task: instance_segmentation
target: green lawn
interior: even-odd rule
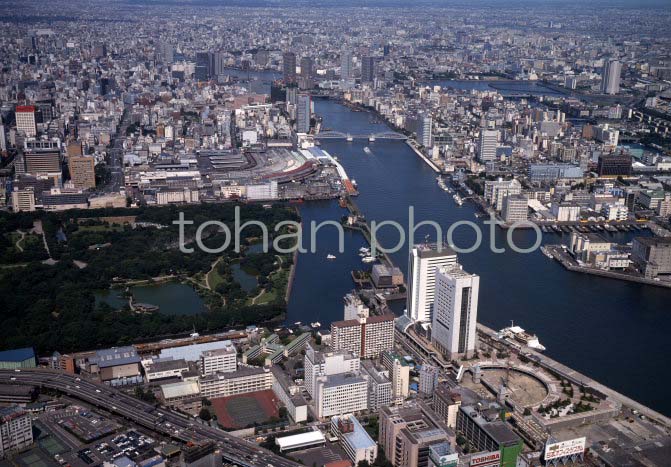
[[[207,277],[211,290],[216,290],[217,286],[224,282],[224,278],[220,275],[218,269],[219,261],[215,266],[209,273]]]

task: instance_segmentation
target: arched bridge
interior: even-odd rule
[[[369,141],[382,140],[406,140],[407,136],[397,132],[384,132],[368,134],[353,134],[334,131],[324,131],[315,136],[316,139],[344,139],[348,141],[351,141],[355,139],[368,139]]]

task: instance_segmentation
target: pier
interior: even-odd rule
[[[542,367],[555,374],[572,382],[577,385],[583,385],[591,388],[601,393],[621,405],[636,410],[650,419],[666,426],[671,426],[671,419],[648,407],[568,367],[540,353],[530,349],[519,350],[496,338],[497,332],[479,322],[477,325],[477,332],[483,337],[508,346],[512,352],[517,353],[532,360]]]
[[[671,282],[652,279],[631,273],[598,269],[593,267],[581,266],[574,261],[568,253],[563,250],[560,245],[546,245],[544,248],[550,255],[569,271],[577,272],[615,279],[622,280],[660,287],[671,288]]]

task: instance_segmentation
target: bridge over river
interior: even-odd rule
[[[339,139],[344,139],[347,141],[352,141],[355,139],[366,139],[371,142],[378,140],[407,140],[407,136],[397,132],[386,132],[366,134],[353,134],[334,131],[325,131],[316,135],[315,138],[321,140],[332,139],[330,140]]]

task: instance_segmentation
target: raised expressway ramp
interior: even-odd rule
[[[0,382],[7,384],[19,384],[52,389],[124,418],[155,433],[183,442],[198,442],[215,441],[221,449],[223,458],[242,467],[296,467],[300,465],[246,441],[232,436],[224,431],[203,424],[194,419],[165,408],[157,407],[127,395],[113,388],[86,380],[60,371],[47,369],[22,369],[18,370],[0,370]]]

